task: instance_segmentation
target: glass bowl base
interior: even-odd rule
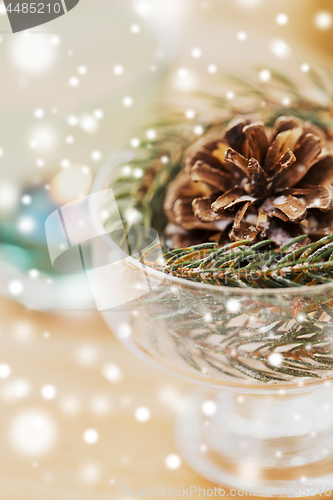
[[[197,472],[206,478],[221,486],[220,496],[260,496],[264,497],[277,496],[285,497],[328,496],[333,492],[333,393],[332,389],[323,389],[304,395],[261,396],[232,394],[207,390],[196,390],[188,396],[177,418],[175,428],[177,445],[179,452],[188,464]]]

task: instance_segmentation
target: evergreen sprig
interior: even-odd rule
[[[333,312],[333,290],[314,294],[312,286],[307,293],[302,292],[286,296],[283,289],[270,294],[261,289],[255,297],[245,291],[240,292],[234,289],[228,293],[222,292],[216,287],[209,291],[202,289],[192,289],[185,286],[171,286],[162,282],[158,289],[141,299],[148,311],[151,324],[147,326],[152,347],[160,357],[165,351],[166,333],[176,349],[167,350],[180,358],[172,361],[178,365],[181,357],[190,367],[215,379],[252,380],[263,383],[275,384],[283,382],[297,382],[301,384],[303,379],[317,379],[331,377],[333,372],[332,324]],[[238,306],[230,309],[230,301]],[[278,352],[278,362],[273,362]]]
[[[332,282],[333,274],[333,235],[329,235],[315,242],[307,244],[302,244],[308,235],[300,235],[282,246],[274,249],[274,242],[268,239],[251,245],[249,240],[244,240],[228,244],[221,248],[215,243],[206,243],[186,248],[176,249],[168,252],[161,258],[154,262],[149,262],[149,257],[157,247],[150,247],[141,258],[142,263],[162,272],[193,281],[221,286],[261,288],[278,288],[307,286]]]

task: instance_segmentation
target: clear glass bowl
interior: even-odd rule
[[[104,307],[102,313],[108,325],[126,347],[145,360],[174,374],[201,385],[186,401],[177,421],[176,431],[179,450],[192,467],[211,480],[237,488],[254,489],[257,495],[268,496],[276,494],[288,495],[288,487],[308,489],[306,494],[311,494],[312,488],[333,487],[329,461],[333,454],[333,393],[331,387],[333,372],[332,346],[333,284],[291,289],[245,289],[220,287],[187,281],[142,266],[135,258],[127,257],[116,261],[117,274],[104,272],[118,248],[111,232],[95,239],[94,256],[94,268],[103,269],[103,293],[108,295],[108,305],[119,303],[117,307]],[[94,192],[112,188],[115,162],[111,160],[100,172],[95,181]],[[103,234],[102,205],[91,203],[91,214],[97,233]],[[119,163],[130,161],[125,151],[116,158]]]

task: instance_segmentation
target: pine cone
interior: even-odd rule
[[[184,246],[209,239],[221,242],[248,239],[252,241],[268,236],[280,244],[298,234],[306,233],[314,239],[333,232],[333,150],[324,131],[309,122],[304,122],[298,118],[282,116],[276,120],[273,130],[264,127],[264,123],[248,117],[239,117],[232,121],[221,136],[198,144],[185,160],[185,167],[168,187],[164,208],[169,221],[166,233],[171,237],[175,246]]]

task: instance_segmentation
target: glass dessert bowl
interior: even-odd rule
[[[90,207],[92,220],[98,236],[94,241],[94,268],[101,271],[95,281],[97,304],[106,322],[126,347],[143,359],[175,375],[196,383],[198,387],[186,400],[176,422],[176,436],[179,452],[193,469],[216,483],[244,490],[249,489],[262,496],[281,495],[303,496],[320,494],[333,488],[333,477],[330,472],[333,458],[333,363],[332,350],[333,328],[333,284],[283,289],[245,289],[191,282],[143,266],[139,258],[149,245],[143,239],[139,252],[129,244],[127,255],[121,248],[120,240],[131,242],[131,235],[120,229],[106,233],[104,226],[105,197],[101,196],[98,202],[96,196]],[[115,165],[130,161],[131,153],[124,152],[108,162],[96,178],[93,192],[108,193],[113,184]],[[113,268],[112,272],[105,271],[108,266]],[[152,243],[155,236],[150,234]]]

